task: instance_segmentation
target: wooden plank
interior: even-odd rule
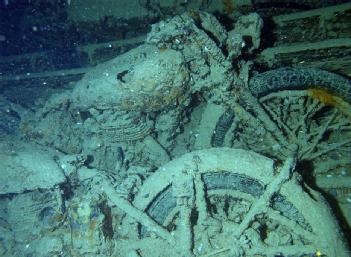
[[[146,36],[141,36],[139,37],[122,40],[114,41],[103,43],[95,44],[91,44],[79,46],[77,48],[78,52],[82,52],[86,53],[90,55],[95,51],[102,48],[119,47],[129,45],[137,44],[142,42],[145,40]],[[11,62],[20,60],[25,59],[36,59],[46,54],[46,50],[42,52],[37,52],[24,54],[20,55],[6,56],[1,56],[0,61],[0,63],[11,63]]]
[[[344,3],[346,4],[342,4],[329,7],[315,9],[307,11],[293,13],[291,14],[279,15],[274,17],[273,20],[277,23],[283,22],[285,21],[298,20],[314,16],[327,16],[332,15],[337,12],[341,12],[346,10],[351,9],[351,3]]]
[[[0,75],[12,76],[15,74],[26,72],[32,73],[34,72],[44,74],[44,72],[53,71],[57,73],[61,73],[60,69],[76,69],[80,66],[93,66],[111,59],[144,42],[146,36],[142,36],[138,37],[132,38],[129,39],[90,45],[80,46],[75,50],[70,49],[75,56],[68,60],[67,63],[58,63],[54,56],[59,54],[52,51],[46,51],[20,55],[12,56],[1,56],[0,61]],[[22,74],[17,75],[21,79],[26,76]]]
[[[328,7],[285,15],[281,15],[273,17],[273,21],[275,25],[273,33],[275,39],[274,46],[287,45],[299,42],[316,42],[329,39],[347,38],[351,38],[351,3],[349,3]]]
[[[316,67],[336,72],[346,76],[351,76],[351,38],[344,38],[340,39],[333,39],[310,43],[301,43],[283,46],[268,48],[261,52],[261,53],[256,60],[256,63],[267,66],[270,68],[275,68],[283,66],[303,66]]]
[[[38,73],[30,73],[14,75],[8,75],[0,76],[0,81],[4,82],[7,81],[15,81],[31,79],[35,79],[51,77],[64,77],[68,76],[84,74],[91,70],[93,68],[91,67],[87,68],[82,68],[72,69],[62,70],[50,71]]]
[[[300,43],[294,44],[287,46],[280,46],[269,48],[266,49],[261,52],[258,58],[259,61],[264,61],[262,62],[270,63],[278,58],[278,55],[295,53],[300,52],[312,50],[322,49],[335,48],[341,48],[345,47],[347,48],[351,47],[351,38],[343,38],[341,39],[336,39],[326,40],[318,42],[308,43]]]
[[[122,40],[97,44],[92,44],[79,47],[78,50],[79,53],[87,54],[89,61],[89,65],[96,65],[111,59],[118,55],[122,54],[127,51],[132,47],[134,47],[144,42],[146,38],[146,35],[137,37],[124,40]]]
[[[351,177],[347,176],[333,176],[329,177],[325,176],[326,177],[318,176],[316,178],[316,183],[318,187],[326,189],[348,188],[350,188],[351,182]]]

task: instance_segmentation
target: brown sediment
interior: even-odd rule
[[[227,14],[232,14],[234,10],[234,5],[232,0],[223,0],[224,10]]]

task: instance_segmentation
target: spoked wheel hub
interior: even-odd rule
[[[120,245],[117,256],[128,256],[131,252],[137,256],[173,256],[224,257],[313,256],[317,251],[331,257],[336,250],[339,256],[348,256],[337,225],[323,198],[316,192],[310,189],[303,190],[296,175],[292,174],[296,159],[290,157],[280,166],[276,168],[272,160],[249,151],[225,148],[214,148],[190,153],[170,162],[159,169],[145,181],[132,203],[120,196],[108,185],[104,186],[107,196],[137,222],[138,232],[133,238],[121,239],[116,243]],[[130,226],[130,220],[123,222],[123,226]]]

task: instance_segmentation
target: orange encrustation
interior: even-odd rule
[[[310,88],[307,90],[309,96],[322,102],[326,105],[332,106],[337,108],[351,119],[351,104],[347,102],[340,97],[325,89],[324,89],[313,87],[314,88]]]

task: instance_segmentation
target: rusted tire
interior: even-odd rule
[[[249,88],[252,94],[257,97],[260,97],[272,92],[291,89],[294,90],[300,90],[308,88],[315,88],[315,87],[327,90],[349,102],[351,102],[351,84],[350,80],[341,76],[340,75],[316,68],[298,68],[285,67],[268,71],[259,74],[250,79]]]

